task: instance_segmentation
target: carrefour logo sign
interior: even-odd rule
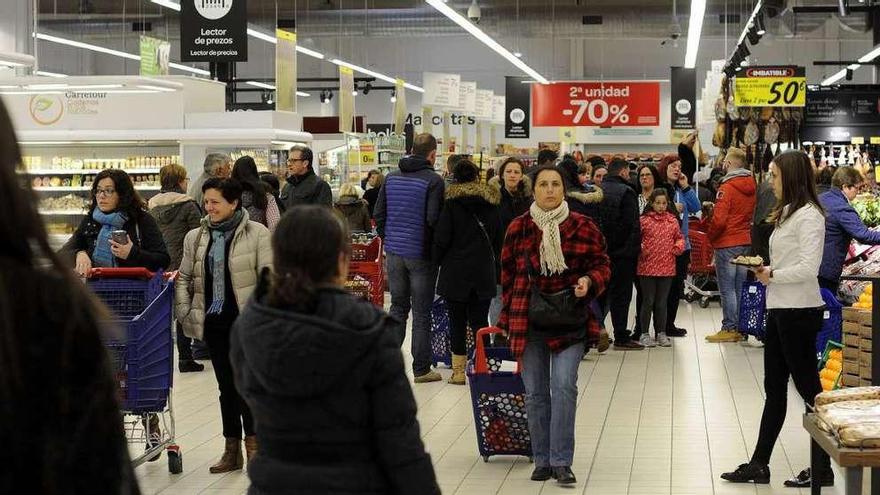
[[[30,98],[29,105],[29,112],[33,121],[41,125],[48,126],[54,124],[60,120],[64,113],[64,105],[62,100],[59,96],[49,95],[36,95]]]

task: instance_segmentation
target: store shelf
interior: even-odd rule
[[[25,175],[83,175],[96,174],[100,173],[103,169],[29,169],[31,170],[20,171],[17,173]],[[121,169],[128,174],[158,174],[161,170],[158,168],[137,168],[135,169]]]
[[[39,186],[41,187],[33,187],[33,191],[44,192],[74,192],[91,191],[91,186],[69,186],[45,187]],[[156,191],[160,190],[160,186],[135,186],[135,189],[139,191]]]
[[[38,210],[41,215],[54,215],[77,216],[81,216],[86,215],[87,211],[84,209],[76,210],[78,209],[62,210],[42,210]]]

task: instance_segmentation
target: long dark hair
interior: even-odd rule
[[[678,213],[674,204],[667,190],[661,187],[662,188],[655,188],[648,199],[645,207],[641,213],[643,215],[653,211],[653,205],[656,199],[662,196],[667,197],[667,212],[673,215],[677,218]]]
[[[770,219],[777,225],[781,224],[796,211],[808,204],[812,204],[816,208],[824,215],[824,211],[818,199],[814,177],[814,173],[807,154],[799,150],[788,150],[773,159],[772,164],[776,164],[774,173],[780,174],[782,183],[782,198],[778,200]]]
[[[646,168],[650,171],[654,179],[654,189],[663,188],[665,187],[666,181],[661,175],[657,168],[653,165],[649,164],[643,164],[638,167],[637,172],[637,185],[639,193],[642,193],[642,188],[640,178],[642,170]]]
[[[113,181],[115,190],[119,200],[116,210],[127,215],[129,220],[137,220],[146,212],[146,204],[134,188],[133,182],[130,177],[125,171],[117,169],[106,169],[97,174],[92,185],[92,200],[90,211],[94,211],[97,206],[97,191],[99,182],[105,178],[109,178]]]
[[[316,205],[300,205],[286,212],[277,226],[272,238],[273,258],[273,273],[267,301],[273,307],[289,307],[301,312],[313,312],[317,291],[321,286],[330,284],[340,275],[338,262],[340,253],[350,258],[351,249],[350,234],[346,223],[342,222],[329,208]],[[308,238],[308,242],[301,241]]]
[[[264,210],[268,207],[268,189],[266,185],[260,178],[255,161],[251,156],[243,156],[237,159],[232,169],[231,178],[237,180],[241,185],[243,190],[251,192],[253,199],[253,205],[259,209]]]

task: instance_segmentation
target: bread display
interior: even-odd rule
[[[839,402],[851,401],[880,400],[880,387],[860,387],[854,388],[839,389],[831,391],[823,392],[816,396],[815,401],[815,405],[817,409],[821,406]]]
[[[841,444],[847,447],[860,448],[880,448],[880,421],[874,422],[865,422],[850,424],[843,426],[838,430],[838,434]]]
[[[853,400],[838,402],[816,407],[817,414],[820,419],[818,424],[821,429],[827,432],[837,432],[844,427],[859,423],[874,422],[880,422],[880,399],[874,399],[870,400]]]

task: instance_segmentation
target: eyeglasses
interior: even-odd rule
[[[289,158],[288,161],[289,164],[292,164],[298,162],[302,162],[307,161],[301,158]]]
[[[95,196],[103,196],[107,197],[116,194],[116,193],[115,189],[110,188],[106,189],[99,189],[101,188],[95,190]]]

